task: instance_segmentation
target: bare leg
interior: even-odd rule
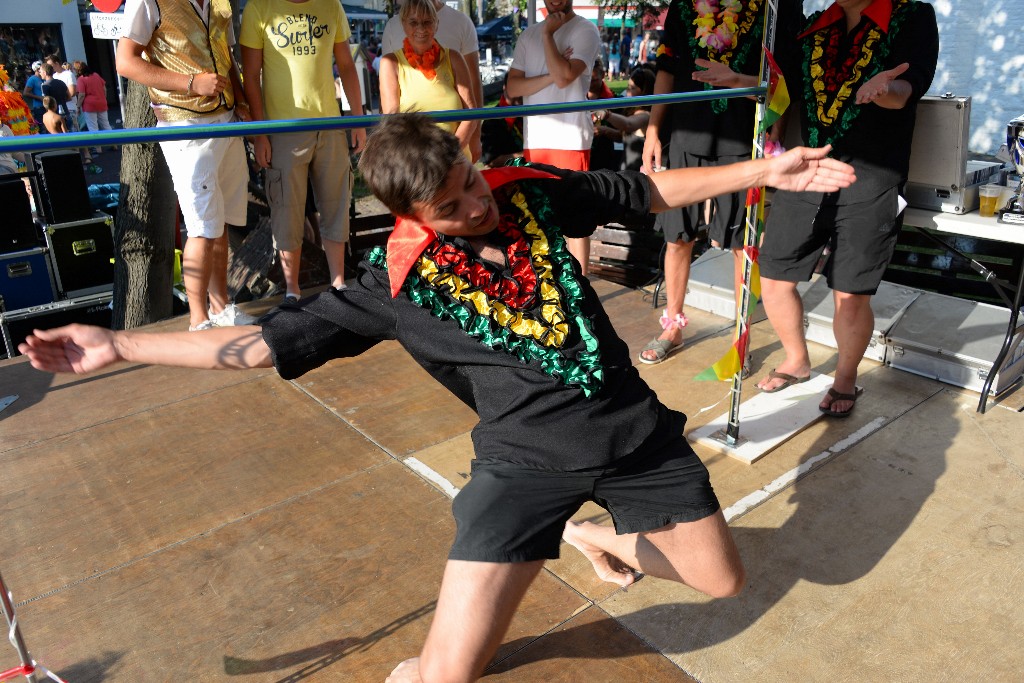
[[[209,290],[210,306],[214,314],[220,313],[230,302],[227,285],[228,241],[227,226],[224,232],[220,237],[213,240],[210,265]]]
[[[590,242],[590,237],[585,238],[566,238],[567,247],[569,251],[577,260],[580,264],[582,274],[585,276],[589,274]]]
[[[345,273],[345,253],[346,243],[323,238],[322,243],[327,259],[332,285],[336,288],[341,288],[345,283],[344,275]]]
[[[778,366],[777,371],[799,377],[806,377],[810,372],[810,362],[804,334],[803,321],[803,304],[796,287],[796,283],[762,278],[761,282],[764,306],[770,322],[778,335],[786,354],[785,360]],[[756,385],[763,390],[771,390],[781,385],[784,380],[764,378]]]
[[[286,286],[286,293],[298,297],[301,292],[299,285],[299,278],[301,267],[301,244],[299,248],[292,250],[280,250],[281,262],[283,272]]]
[[[183,265],[183,277],[188,298],[190,317],[190,325],[194,328],[208,319],[208,298],[209,282],[212,265],[213,239],[201,237],[188,237],[185,242],[182,255]]]
[[[859,363],[869,343],[874,326],[874,319],[869,295],[859,295],[833,291],[836,314],[832,325],[838,348],[838,358],[833,386],[836,392],[847,394],[854,394],[856,390],[856,380]],[[836,412],[846,412],[853,407],[852,402],[841,400],[833,401],[827,395],[820,404],[822,408],[830,408]]]
[[[674,320],[676,316],[683,313],[684,303],[692,258],[693,242],[686,242],[678,241],[667,243],[666,248],[664,269],[666,300],[666,313],[669,318]],[[674,345],[681,343],[683,335],[682,329],[674,326],[664,330],[658,338],[668,341]],[[643,351],[643,357],[653,361],[657,355],[654,350]]]
[[[613,527],[588,522],[567,524],[563,538],[582,552],[592,563],[600,578],[624,586],[632,584],[633,575],[623,567],[633,568],[648,575],[682,583],[713,597],[729,597],[739,593],[745,581],[745,573],[737,550],[723,516],[720,512],[695,522],[671,524],[653,532],[617,535]]]
[[[401,663],[387,679],[388,683],[413,683],[418,681],[454,683],[476,681],[497,649],[524,594],[543,566],[543,561],[520,563],[493,563],[449,560],[446,566],[434,619],[420,658]]]

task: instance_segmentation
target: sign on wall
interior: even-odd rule
[[[123,34],[122,28],[124,19],[124,14],[109,14],[105,13],[91,12],[89,16],[93,37],[97,39],[104,39],[115,40],[120,38]]]

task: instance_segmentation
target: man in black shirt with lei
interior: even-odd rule
[[[400,218],[386,248],[370,253],[351,285],[273,309],[256,326],[157,334],[73,326],[37,332],[19,347],[37,369],[88,373],[119,360],[207,368],[275,367],[284,379],[296,377],[335,358],[357,355],[382,340],[397,340],[435,378],[478,413],[472,478],[452,503],[458,529],[444,574],[434,620],[421,656],[400,663],[388,681],[475,680],[494,654],[517,606],[546,559],[557,557],[562,536],[589,558],[602,579],[628,587],[637,571],[684,583],[718,598],[737,594],[744,581],[743,568],[704,467],[682,435],[685,416],[665,407],[638,375],[587,279],[566,249],[565,237],[588,236],[599,222],[641,220],[647,213],[706,199],[720,192],[767,184],[794,190],[832,191],[854,182],[850,166],[824,157],[829,150],[797,148],[775,159],[750,161],[729,168],[668,171],[652,178],[631,172],[573,172],[547,167],[476,169],[462,155],[457,139],[418,114],[388,116],[368,141],[359,166],[371,190]],[[567,522],[586,500],[594,500],[612,512],[615,527]]]
[[[814,194],[776,193],[759,255],[764,308],[786,351],[786,359],[757,385],[764,391],[772,392],[809,378],[810,362],[803,334],[803,306],[795,285],[810,278],[826,244],[833,249],[824,272],[833,291],[836,311],[833,326],[839,352],[833,385],[818,407],[829,417],[847,417],[856,402],[857,367],[875,326],[870,301],[891,258],[902,222],[900,194],[907,177],[917,102],[926,93],[934,76],[938,52],[938,33],[933,6],[914,0],[840,0],[811,17],[797,37],[796,49],[781,64],[794,99],[790,110],[799,114],[804,140],[812,146],[833,144],[835,156],[857,168],[858,184],[834,193]]]

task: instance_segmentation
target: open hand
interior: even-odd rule
[[[865,104],[876,101],[888,94],[891,83],[909,68],[909,63],[903,63],[891,69],[883,71],[877,74],[858,88],[855,100],[856,104]]]
[[[47,330],[35,330],[18,348],[19,352],[27,356],[32,366],[37,369],[50,372],[72,372],[78,374],[85,374],[105,367],[121,359],[114,342],[115,334],[109,330],[97,327],[75,324]]]
[[[738,74],[727,65],[720,62],[699,58],[694,60],[696,65],[702,69],[693,71],[691,75],[693,80],[700,82],[709,84],[716,87],[729,88],[738,87],[737,78]]]
[[[831,145],[821,148],[796,147],[778,156],[767,160],[770,165],[765,184],[782,190],[820,192],[833,192],[851,185],[856,179],[853,167],[848,164],[826,157],[831,150]]]

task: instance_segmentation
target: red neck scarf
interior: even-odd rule
[[[436,67],[440,59],[440,46],[436,40],[433,41],[431,47],[421,55],[417,54],[413,48],[408,38],[403,39],[403,54],[411,66],[421,72],[429,80],[433,80],[436,76]]]
[[[398,217],[387,244],[386,255],[392,299],[397,296],[410,271],[425,250],[437,237],[437,233],[428,227],[411,220]],[[527,167],[500,167],[495,169],[484,170],[482,174],[489,187],[493,190],[508,183],[528,178],[559,178],[557,176],[541,170]]]

